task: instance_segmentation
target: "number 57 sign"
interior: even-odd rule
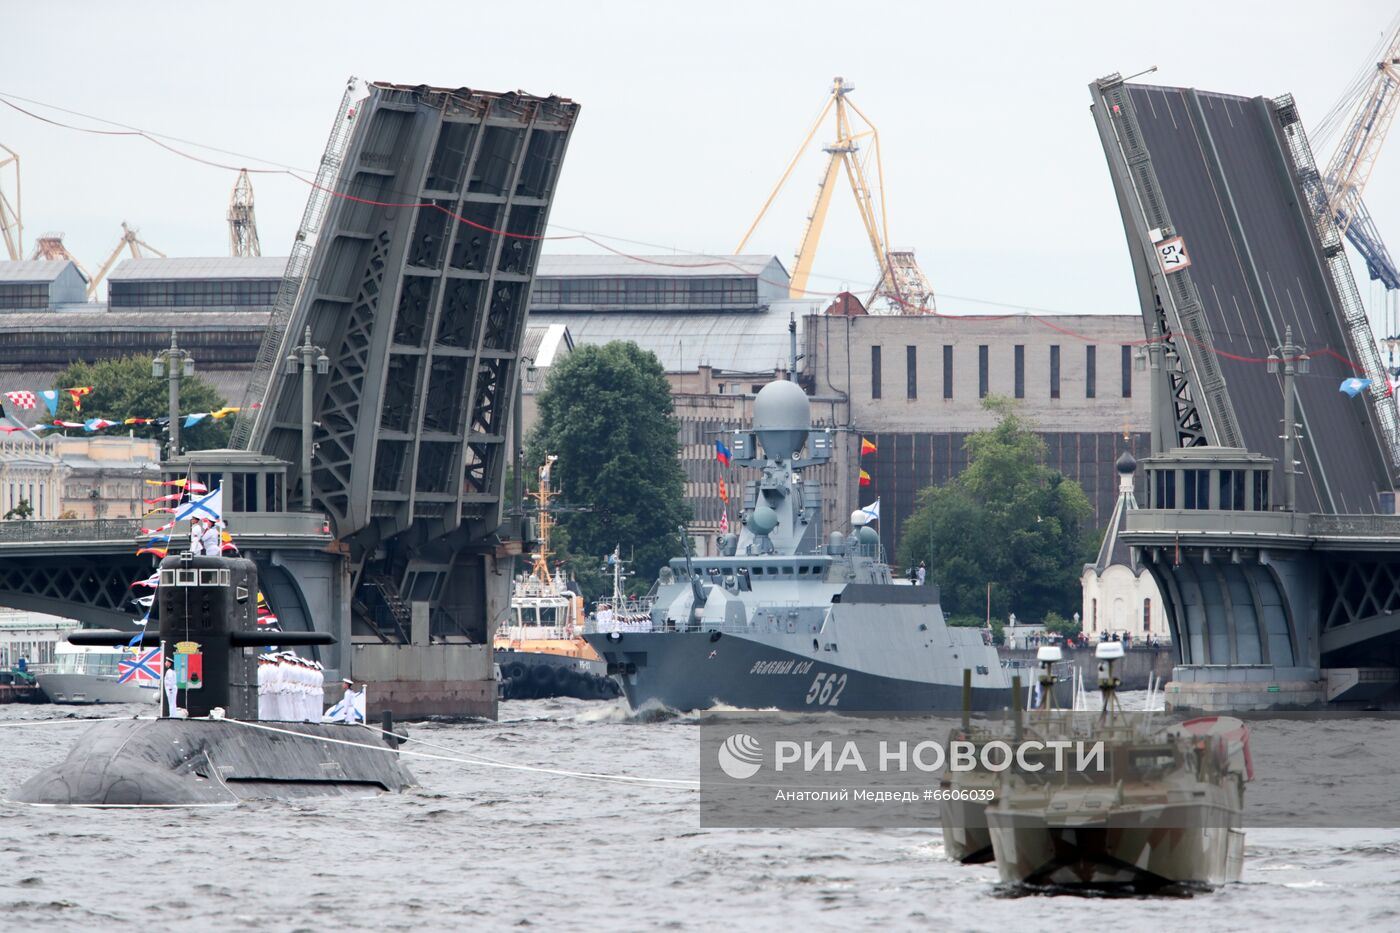
[[[1192,264],[1181,236],[1174,236],[1155,243],[1155,247],[1163,272],[1168,275],[1183,270]]]

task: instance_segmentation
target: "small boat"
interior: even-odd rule
[[[120,647],[77,645],[59,641],[54,647],[54,663],[34,667],[34,674],[39,687],[51,703],[62,704],[150,703],[156,702],[159,692],[159,669],[148,672],[138,667],[122,666],[122,662],[130,659],[133,654]]]
[[[498,693],[501,699],[532,699],[565,696],[583,699],[606,699],[618,696],[619,688],[607,675],[606,664],[583,639],[583,600],[550,565],[550,540],[553,522],[551,502],[555,494],[550,482],[551,468],[558,458],[550,455],[539,469],[537,490],[530,495],[536,502],[539,541],[528,573],[519,575],[513,582],[509,621],[499,627],[493,640],[494,661],[498,671]]]
[[[995,801],[984,809],[993,853],[1002,881],[1019,885],[1118,890],[1149,893],[1170,887],[1211,887],[1240,880],[1245,840],[1242,824],[1244,784],[1253,778],[1247,726],[1236,718],[1211,717],[1170,725],[1154,725],[1151,714],[1125,714],[1118,703],[1115,662],[1124,655],[1121,642],[1098,645],[1099,683],[1104,708],[1085,729],[1086,714],[1068,711],[1037,717],[1035,710],[1024,724],[1026,736],[1103,743],[1102,768],[1009,769],[999,776]]]

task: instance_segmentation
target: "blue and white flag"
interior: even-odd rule
[[[222,516],[222,485],[218,485],[210,492],[180,506],[174,517],[175,521],[197,518],[204,519],[220,520]]]
[[[37,393],[43,401],[48,409],[51,418],[56,417],[58,402],[58,390],[44,390]]]
[[[352,702],[348,707],[344,698],[326,711],[323,716],[323,722],[341,722],[350,724],[367,722],[366,715],[366,697],[367,689],[361,689],[359,692],[352,694]]]
[[[865,522],[878,521],[880,517],[880,499],[879,498],[872,504],[862,508],[858,511],[867,518]]]
[[[1352,377],[1342,381],[1339,390],[1347,394],[1352,397],[1356,397],[1359,393],[1371,386],[1373,380],[1356,377]]]

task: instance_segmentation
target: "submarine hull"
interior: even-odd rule
[[[258,725],[228,720],[164,719],[101,721],[80,736],[63,762],[32,777],[12,797],[13,801],[38,805],[114,807],[234,805],[245,799],[320,796],[364,796],[400,792],[417,783],[379,734],[357,727],[335,724],[278,722]]]

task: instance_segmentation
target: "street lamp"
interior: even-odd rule
[[[313,422],[312,417],[314,381],[313,372],[317,375],[326,375],[329,370],[329,359],[322,348],[311,344],[311,328],[306,326],[303,345],[292,348],[292,352],[285,358],[285,373],[289,376],[296,376],[300,370],[302,378],[302,452],[301,463],[302,485],[302,510],[312,511],[312,492],[311,471]]]
[[[1294,345],[1291,338],[1291,326],[1286,326],[1283,344],[1273,350],[1265,362],[1268,373],[1279,373],[1281,363],[1284,377],[1284,417],[1283,452],[1285,483],[1285,494],[1284,509],[1291,512],[1296,510],[1296,466],[1294,458],[1294,446],[1296,439],[1294,375],[1310,372],[1310,357],[1304,352],[1304,348]]]
[[[178,347],[176,333],[172,330],[170,347],[156,353],[152,361],[152,376],[156,378],[168,377],[169,385],[169,434],[170,438],[169,457],[173,458],[179,455],[180,449],[179,385],[182,378],[193,376],[195,369],[193,357],[188,351]]]

